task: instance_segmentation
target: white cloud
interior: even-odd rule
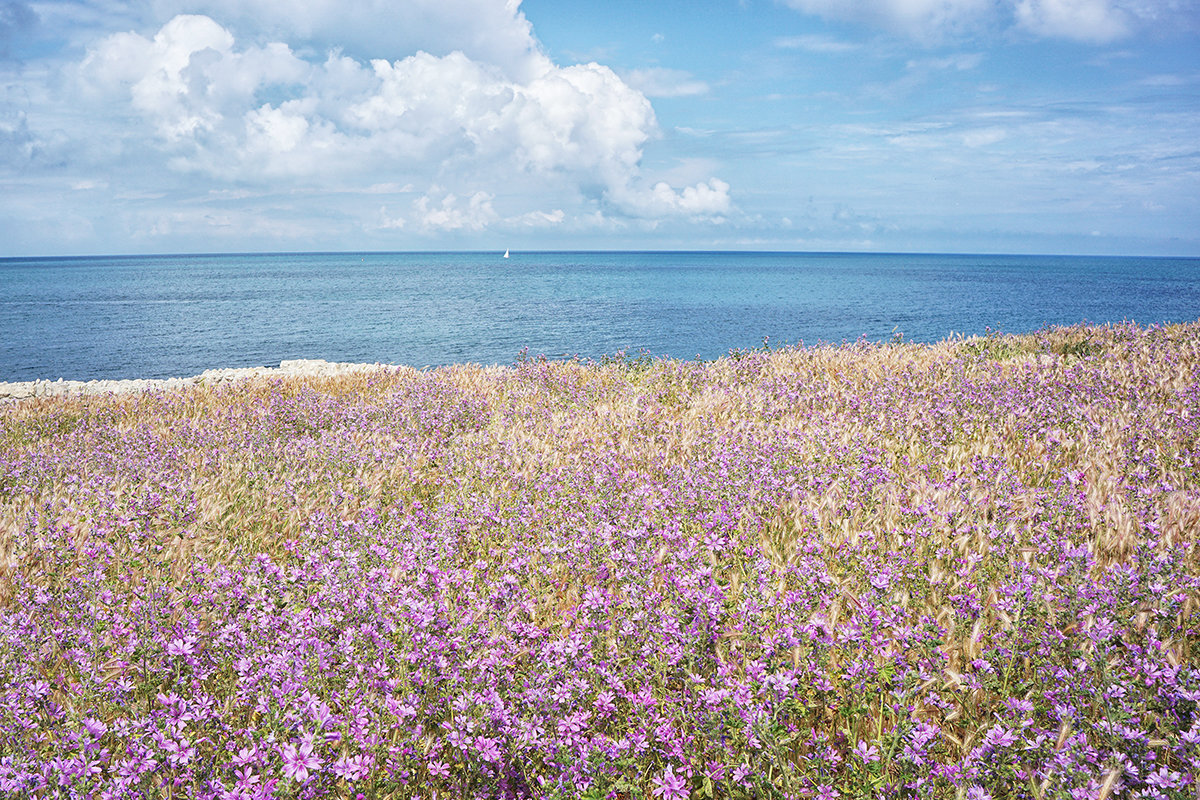
[[[832,19],[869,24],[921,39],[936,39],[952,34],[973,31],[999,20],[1013,24],[1037,36],[1103,43],[1126,37],[1139,28],[1156,27],[1165,31],[1182,26],[1194,29],[1197,23],[1195,4],[1189,0],[782,0],[786,5],[802,12]],[[777,41],[780,46],[798,47],[816,52],[839,52],[832,49],[821,49],[822,43],[812,37],[792,37]]]
[[[398,230],[406,227],[406,220],[403,215],[395,216],[391,215],[387,206],[381,206],[378,213],[375,227],[380,230]]]
[[[800,11],[832,19],[866,23],[920,37],[935,37],[949,31],[973,27],[993,13],[994,0],[785,0],[786,5]]]
[[[428,195],[419,198],[414,205],[420,226],[428,230],[443,231],[456,231],[460,230],[482,231],[499,218],[492,205],[493,196],[483,191],[477,191],[465,203],[452,193],[443,194],[439,201]]]
[[[713,158],[694,157],[678,158],[674,166],[662,168],[647,176],[651,183],[665,182],[672,186],[687,186],[702,182],[707,183],[708,179],[719,166],[719,162]]]
[[[898,98],[906,97],[917,89],[928,85],[931,81],[944,79],[943,72],[966,72],[976,69],[984,61],[982,53],[959,53],[937,58],[926,58],[909,60],[906,64],[904,72],[893,80],[882,84],[868,84],[863,87],[864,93],[893,102]]]
[[[19,169],[30,163],[34,158],[38,145],[35,137],[29,127],[27,117],[23,112],[11,111],[0,103],[0,166],[11,166]]]
[[[1015,13],[1018,24],[1037,35],[1074,39],[1083,41],[1106,42],[1121,38],[1130,33],[1131,15],[1110,0],[1016,0]]]
[[[0,4],[0,59],[9,58],[11,51],[11,43],[25,35],[37,25],[39,20],[38,16],[28,3],[23,0],[3,0]]]
[[[706,94],[709,90],[708,84],[695,78],[691,73],[681,70],[657,67],[653,68],[633,70],[623,74],[624,80],[631,86],[649,97],[669,97],[692,96]]]
[[[514,80],[528,80],[550,66],[517,0],[358,0],[350,3],[334,0],[153,0],[154,17],[161,19],[183,13],[203,13],[223,22],[232,30],[259,33],[287,42],[301,41],[321,52],[337,49],[359,59],[383,58],[392,61],[420,50],[437,56],[459,51],[472,60],[492,65]]]
[[[233,35],[206,16],[180,15],[165,24],[151,40],[130,32],[107,37],[89,52],[78,70],[86,88],[101,95],[101,102],[126,95],[132,108],[153,123],[160,136],[171,142],[192,138],[217,129],[227,114],[245,107],[263,87],[301,82],[310,68],[281,43],[235,52]]]
[[[923,74],[932,72],[952,70],[959,71],[966,71],[976,69],[983,61],[983,53],[961,53],[939,58],[934,58],[911,60],[907,62],[906,69]]]
[[[774,45],[782,49],[798,49],[813,53],[826,54],[835,54],[852,52],[860,49],[860,45],[820,35],[800,35],[776,38]]]
[[[988,127],[964,132],[962,138],[964,145],[971,148],[986,147],[1000,142],[1007,138],[1008,133],[1005,129],[997,127]]]
[[[376,183],[356,191],[365,194],[396,194],[410,192],[414,190],[412,184],[401,184],[394,182],[385,182],[383,183]]]
[[[518,226],[537,228],[553,226],[560,224],[565,220],[566,216],[563,210],[557,209],[549,212],[543,211],[531,211],[507,221]]]
[[[529,37],[520,69],[472,57],[459,49],[439,56],[422,50],[401,59],[361,61],[338,51],[315,63],[281,42],[242,46],[231,30],[207,15],[176,15],[149,38],[133,32],[110,35],[92,46],[76,73],[96,117],[131,112],[174,170],[269,187],[286,178],[296,186],[327,190],[347,184],[438,187],[414,205],[409,223],[424,230],[478,230],[529,210],[507,207],[508,218],[492,207],[496,191],[511,184],[544,193],[574,194],[589,215],[600,205],[607,213],[696,217],[729,212],[728,186],[717,179],[678,190],[649,185],[639,170],[645,144],[658,135],[657,122],[648,98],[604,66],[594,63],[560,67],[547,60]],[[662,69],[644,75],[676,93],[693,93],[705,87],[684,74]],[[325,13],[320,3],[288,23],[295,30],[306,29]],[[513,30],[531,35],[512,1],[505,12]],[[519,192],[505,192],[507,205],[520,205]],[[456,0],[445,7],[462,14],[467,0]],[[498,4],[473,0],[477,6],[492,8]],[[137,137],[137,125],[124,135]]]
[[[1139,85],[1151,87],[1174,87],[1187,86],[1197,82],[1197,76],[1190,76],[1175,74],[1154,74],[1138,80],[1135,82]]]
[[[680,215],[695,219],[721,219],[731,211],[732,203],[729,193],[730,185],[719,179],[714,178],[677,191],[664,181],[657,182],[649,191],[633,191],[620,194],[615,198],[630,215],[650,218]]]
[[[711,136],[717,131],[710,129],[703,129],[687,126],[677,126],[673,129],[679,133],[692,137],[701,138],[706,138]]]

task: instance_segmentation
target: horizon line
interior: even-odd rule
[[[1115,254],[1111,253],[933,251],[928,250],[827,250],[739,249],[562,249],[558,248],[513,250],[508,248],[512,255],[580,254],[584,255],[625,254],[699,255],[710,254],[733,255],[868,256],[914,256],[1068,258],[1091,258],[1106,259],[1139,258],[1170,260],[1200,259],[1200,255],[1153,255],[1142,253]],[[475,255],[502,254],[502,249],[430,249],[420,250],[254,250],[129,253],[14,255],[0,255],[0,262],[108,259],[203,258],[245,256],[334,256],[439,255]]]

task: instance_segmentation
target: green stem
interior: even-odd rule
[[[1017,649],[1013,647],[1008,663],[1005,669],[1004,676],[1000,693],[1002,698],[1007,698],[1008,694],[1008,686],[1012,671],[1017,655]],[[1028,600],[1027,596],[1018,608],[1015,616],[1013,620],[1013,627],[1016,628],[1020,621],[1021,616]]]

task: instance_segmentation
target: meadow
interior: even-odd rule
[[[848,798],[1196,798],[1200,779],[1200,553],[1200,324],[1058,328],[913,345],[902,341],[739,351],[709,363],[616,355],[597,362],[524,357],[510,367],[391,368],[332,379],[255,380],[172,392],[34,399],[0,406],[0,796],[53,798]]]

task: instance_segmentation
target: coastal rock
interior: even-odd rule
[[[220,368],[207,370],[197,376],[162,379],[91,380],[84,382],[60,378],[55,381],[39,380],[20,382],[0,382],[0,401],[16,401],[55,395],[87,395],[113,393],[126,393],[146,391],[173,391],[196,385],[226,383],[253,378],[294,376],[331,377],[361,370],[396,369],[392,365],[326,361],[317,359],[281,360],[279,367]]]

